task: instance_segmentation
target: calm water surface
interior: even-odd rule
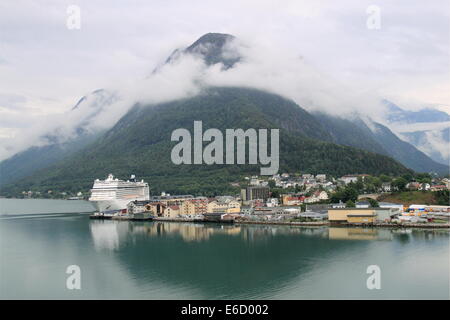
[[[398,230],[351,228],[260,226],[142,222],[90,221],[87,214],[78,213],[92,210],[90,204],[84,201],[20,200],[0,199],[0,298],[119,299],[312,299],[364,298],[399,299],[449,299],[449,247],[450,233],[445,230]],[[66,290],[66,267],[76,264],[81,268],[81,290]],[[366,286],[368,265],[378,265],[381,269],[381,290],[368,290]]]

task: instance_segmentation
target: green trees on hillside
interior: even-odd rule
[[[450,205],[450,194],[449,190],[443,190],[439,191],[436,191],[435,194],[435,198],[438,205],[446,205],[446,206]]]
[[[408,182],[408,180],[403,177],[398,177],[392,181],[392,186],[397,189],[397,190],[402,191],[406,190],[406,185]]]
[[[409,174],[411,171],[389,157],[350,147],[330,143],[329,134],[319,122],[310,114],[291,101],[278,96],[257,90],[238,88],[209,88],[205,93],[191,98],[150,106],[137,106],[129,111],[116,125],[91,144],[80,151],[49,167],[3,188],[0,194],[5,195],[19,194],[23,191],[36,190],[43,192],[50,190],[64,191],[69,190],[87,192],[96,178],[104,178],[109,172],[122,179],[127,179],[131,173],[149,182],[153,195],[161,192],[198,194],[209,195],[239,192],[231,183],[238,181],[245,175],[259,174],[261,165],[176,165],[171,162],[171,149],[177,142],[171,142],[171,133],[177,128],[186,128],[192,132],[194,121],[203,121],[203,129],[216,128],[222,131],[231,128],[280,129],[280,172],[308,172],[314,174],[323,173],[334,176],[340,176],[351,173],[366,173],[374,175],[384,174],[395,175]],[[346,200],[354,198],[354,191],[347,190],[342,197]],[[374,189],[380,183],[374,178],[370,187]],[[360,191],[361,187],[359,182],[355,188]]]
[[[346,204],[346,208],[355,208],[356,206],[354,202],[355,201],[349,200],[344,204]]]
[[[379,204],[377,200],[370,198],[369,197],[368,201],[370,204],[370,206],[374,208],[379,207]]]
[[[349,201],[355,202],[357,200],[358,196],[358,192],[353,183],[339,189],[331,196],[330,201],[334,203],[344,202],[345,203]]]

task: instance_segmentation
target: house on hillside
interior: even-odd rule
[[[419,190],[425,191],[429,191],[431,187],[429,183],[422,183],[419,188]]]
[[[326,174],[317,174],[315,177],[316,180],[321,182],[325,182],[326,180]]]
[[[370,175],[366,174],[356,174],[354,175],[345,175],[340,178],[340,180],[344,182],[346,184],[348,184],[352,182],[355,183],[359,180],[357,179],[360,178],[363,180],[366,179],[364,178]]]
[[[438,191],[445,190],[446,188],[446,186],[444,185],[434,185],[430,187],[430,190],[433,191]]]
[[[406,183],[406,188],[409,190],[419,190],[420,186],[421,186],[420,183],[416,182],[411,182],[407,184]]]
[[[381,187],[381,191],[384,192],[390,192],[392,191],[391,184],[392,183],[387,182],[383,182],[385,183],[382,183]]]
[[[446,178],[442,179],[441,183],[445,185],[447,189],[450,189],[450,179]]]
[[[318,190],[314,192],[314,196],[320,201],[324,200],[328,200],[329,197],[328,196],[327,192]]]

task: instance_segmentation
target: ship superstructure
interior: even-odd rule
[[[128,203],[135,200],[145,201],[150,199],[148,182],[147,183],[142,180],[138,182],[133,174],[130,179],[126,181],[117,179],[111,174],[104,180],[95,179],[89,200],[93,202],[99,212],[116,211],[126,209]]]

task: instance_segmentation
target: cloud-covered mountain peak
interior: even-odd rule
[[[219,33],[208,33],[202,36],[189,46],[183,49],[177,49],[170,55],[166,61],[166,63],[171,63],[175,61],[185,54],[189,54],[197,56],[203,59],[206,65],[213,65],[219,63],[223,64],[224,69],[232,68],[241,58],[241,56],[233,45],[233,43],[236,39],[234,35]]]

